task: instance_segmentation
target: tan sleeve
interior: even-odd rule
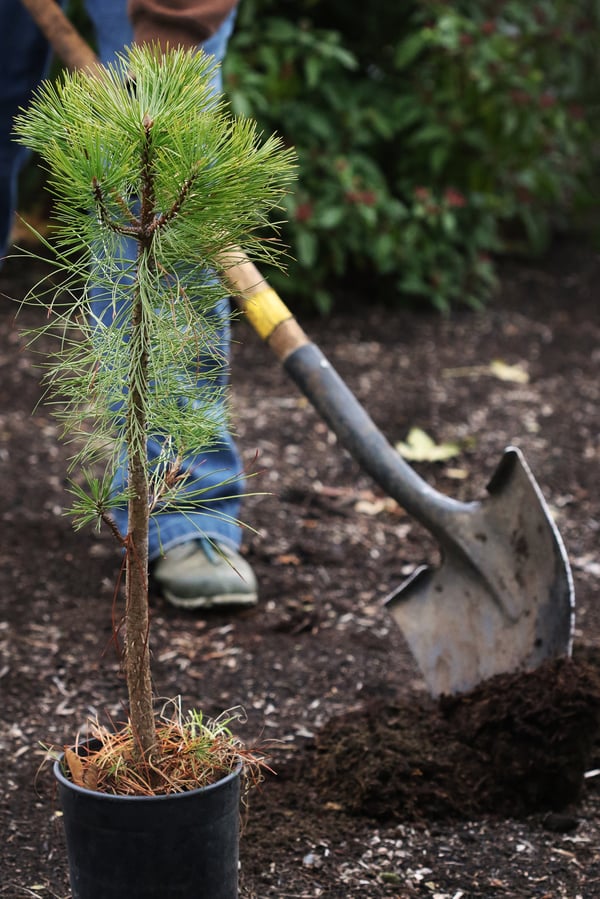
[[[193,47],[210,37],[219,27],[233,8],[237,5],[238,0],[127,0],[128,13],[133,26],[135,43],[159,42],[162,47]]]

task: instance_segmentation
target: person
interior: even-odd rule
[[[151,526],[149,551],[153,576],[168,603],[190,610],[232,605],[254,605],[257,601],[257,583],[252,569],[240,553],[241,535],[239,512],[243,484],[239,454],[229,431],[224,431],[217,445],[201,455],[183,460],[189,488],[202,487],[202,506],[193,511],[164,513]],[[117,53],[131,43],[157,42],[164,47],[200,48],[221,64],[233,29],[238,0],[85,0],[87,12],[94,29],[98,56],[103,64],[113,62]],[[0,53],[5,70],[0,89],[0,256],[4,257],[9,243],[17,197],[17,180],[27,153],[12,138],[13,119],[20,107],[25,107],[32,92],[47,73],[51,49],[20,0],[2,0],[0,31]],[[228,359],[229,343],[228,307],[226,303],[213,311],[218,317],[221,356]],[[97,321],[112,313],[110,298],[91,290],[92,311]],[[127,532],[127,509],[117,509],[114,517],[122,535]],[[211,87],[216,95],[222,91],[221,69],[215,66]],[[149,439],[149,455],[159,452],[158,442]],[[228,373],[223,372],[216,381],[217,389],[224,384]],[[116,479],[127,477],[122,470]],[[125,247],[122,258],[129,256]]]

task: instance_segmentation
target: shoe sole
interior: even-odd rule
[[[247,593],[231,594],[233,593],[221,594],[217,594],[209,597],[205,596],[184,598],[173,594],[167,590],[163,590],[163,596],[170,604],[178,608],[187,609],[203,609],[222,608],[231,606],[244,607],[249,607],[257,604],[258,598],[256,594]]]

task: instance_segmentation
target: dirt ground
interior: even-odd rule
[[[243,512],[250,525],[244,548],[261,582],[258,608],[229,614],[184,614],[152,596],[155,690],[211,713],[242,705],[248,719],[238,730],[247,743],[270,741],[273,774],[251,795],[241,842],[241,899],[377,899],[381,897],[587,899],[600,896],[600,622],[598,588],[600,365],[599,256],[589,249],[561,245],[540,264],[506,264],[499,299],[481,312],[460,311],[448,318],[408,311],[386,312],[375,295],[359,309],[353,302],[330,319],[303,322],[393,444],[417,425],[440,443],[459,441],[461,454],[445,462],[414,462],[415,468],[432,486],[459,499],[480,499],[506,445],[521,447],[562,532],[572,566],[577,600],[574,660],[548,664],[527,675],[501,677],[462,697],[432,701],[399,631],[381,602],[418,564],[438,558],[433,539],[364,476],[245,324],[236,322],[233,367],[235,423],[245,462],[259,471]],[[0,559],[0,897],[69,897],[64,847],[54,785],[39,743],[67,744],[91,712],[120,718],[125,689],[111,641],[111,602],[119,563],[110,535],[75,532],[63,514],[67,449],[58,440],[56,425],[44,406],[32,413],[40,397],[39,372],[19,333],[13,302],[0,296]],[[37,276],[30,263],[10,261],[0,276],[0,292],[18,298]],[[497,359],[529,379],[501,380],[489,367]],[[43,321],[44,309],[27,309],[20,327]]]

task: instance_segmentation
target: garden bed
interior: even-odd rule
[[[591,250],[562,245],[543,263],[504,265],[500,297],[482,312],[459,311],[449,318],[354,303],[331,319],[303,323],[393,443],[405,439],[411,426],[421,427],[439,443],[459,441],[463,451],[447,463],[414,463],[432,486],[460,499],[479,498],[508,443],[521,447],[559,524],[573,568],[578,606],[574,661],[546,666],[529,676],[499,679],[460,699],[432,702],[396,626],[382,607],[383,597],[423,561],[435,561],[437,550],[430,537],[362,474],[253,334],[237,321],[233,363],[235,425],[246,465],[259,473],[250,483],[243,516],[250,525],[244,548],[261,581],[258,608],[230,614],[185,614],[152,597],[154,669],[159,693],[212,712],[243,705],[248,720],[239,730],[247,742],[271,742],[273,774],[250,796],[243,836],[241,899],[460,897],[590,897],[600,891],[599,748],[596,738],[600,689],[600,616],[598,612],[600,345],[597,290],[600,260]],[[0,897],[69,896],[62,834],[50,771],[42,767],[41,742],[63,745],[91,712],[119,719],[126,690],[111,639],[111,608],[119,564],[110,535],[75,532],[62,512],[68,448],[59,443],[57,426],[40,401],[39,371],[18,333],[14,303],[0,299],[0,469],[3,488],[0,581],[0,716],[1,826]],[[36,276],[30,264],[11,261],[1,274],[1,292],[19,299]],[[501,380],[488,367],[497,358],[527,374],[529,380]],[[41,308],[22,311],[21,327],[40,323],[46,312]]]

